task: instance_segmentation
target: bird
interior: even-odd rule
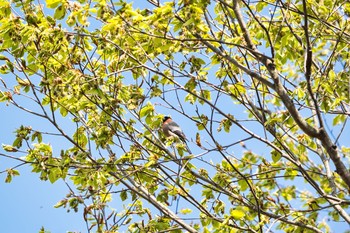
[[[192,153],[187,144],[188,139],[186,137],[179,125],[175,122],[174,122],[170,116],[164,116],[163,121],[162,129],[166,137],[170,137],[172,136],[176,138],[179,138],[185,145],[187,150],[191,155]]]

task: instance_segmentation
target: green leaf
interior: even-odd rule
[[[19,85],[24,86],[30,86],[30,83],[28,79],[26,79],[24,80],[17,76],[16,77],[16,81],[17,81]]]
[[[334,126],[340,123],[344,123],[345,119],[346,121],[347,115],[343,114],[341,114],[337,115],[335,118],[334,116],[333,122],[333,126]]]
[[[240,186],[240,191],[242,191],[242,192],[246,190],[247,190],[248,186],[249,188],[247,181],[243,179],[242,179],[238,181],[238,185]]]
[[[55,8],[61,3],[63,3],[63,0],[46,0],[46,4],[48,8]]]
[[[84,148],[87,144],[88,140],[86,136],[85,129],[82,127],[81,127],[74,133],[73,138],[75,141],[75,142],[79,144],[79,146],[83,147]],[[104,139],[103,136],[105,136],[104,131],[102,134],[101,132],[100,139]]]
[[[61,170],[58,168],[53,168],[49,170],[48,176],[49,180],[52,184],[56,182],[61,176]]]
[[[330,109],[330,100],[327,98],[325,98],[324,101],[321,102],[321,109],[325,111],[326,112],[328,112]]]
[[[298,171],[296,169],[288,168],[287,168],[284,175],[286,180],[292,180],[298,175]]]
[[[60,109],[60,114],[64,117],[66,117],[68,113],[68,111],[66,107],[62,106]]]
[[[197,125],[198,130],[204,130],[205,129],[205,125],[201,123],[197,123],[196,125]]]
[[[192,79],[189,79],[187,83],[186,83],[184,87],[189,90],[192,91],[195,89],[198,83],[197,82],[194,78],[190,78]]]
[[[52,232],[47,230],[42,226],[39,232],[40,233],[50,233]]]
[[[8,1],[1,1],[0,4],[0,19],[2,19],[9,16],[11,13],[11,7],[10,3],[12,2]]]
[[[281,40],[282,47],[283,45],[284,47],[288,45],[288,40],[290,39],[290,35],[288,34],[287,34],[283,36]]]
[[[18,170],[12,169],[11,169],[14,176],[19,176],[20,174]]]
[[[14,72],[14,66],[12,62],[10,61],[6,61],[7,66],[10,71],[13,72]]]
[[[60,201],[54,205],[54,208],[58,208],[66,205],[68,201],[69,200],[65,199]]]
[[[281,158],[281,154],[278,152],[274,150],[271,152],[272,159],[274,163],[277,163]]]
[[[5,183],[10,183],[12,181],[12,177],[11,173],[8,172],[6,178],[5,179]]]
[[[211,92],[208,90],[201,90],[200,94],[201,96],[202,97],[206,100],[210,101],[211,99]],[[203,104],[206,102],[202,100],[199,100],[200,105],[201,104]]]
[[[8,145],[3,144],[2,147],[5,151],[10,152],[17,152],[18,151],[14,146]]]
[[[235,209],[230,211],[230,215],[235,219],[238,220],[242,219],[245,215],[245,211],[244,213],[243,211],[238,209]]]
[[[188,214],[192,213],[192,209],[186,208],[185,209],[181,209],[180,212],[183,214]]]
[[[182,26],[185,27],[189,25],[195,21],[193,20],[195,19],[191,18],[185,22]]]
[[[56,23],[55,19],[48,15],[49,16],[46,16],[47,21],[52,25],[55,25]]]
[[[230,120],[226,119],[225,119],[223,123],[224,127],[224,131],[227,133],[231,132],[230,131],[231,125],[232,127],[232,122]]]
[[[227,87],[229,91],[234,97],[238,97],[238,96],[246,93],[246,90],[243,84],[244,83],[238,82],[237,83],[229,85],[227,85]]]
[[[56,8],[54,15],[55,20],[56,19],[60,19],[59,20],[64,18],[64,17],[66,13],[66,8],[62,5],[60,5],[60,6]]]
[[[15,176],[19,176],[20,174],[17,170],[11,169],[7,169],[7,175],[5,179],[5,183],[10,183],[12,181],[12,177]]]
[[[214,197],[213,192],[213,190],[209,188],[206,188],[202,190],[202,196],[203,196],[208,199],[210,199]]]
[[[67,25],[71,27],[76,23],[76,18],[74,16],[70,15],[70,17],[69,15],[66,21]]]
[[[288,186],[285,188],[281,189],[281,195],[288,201],[289,201],[296,197],[295,188],[295,186]]]
[[[12,145],[12,146],[18,148],[20,148],[22,146],[23,138],[24,137],[20,136],[18,138],[17,136]]]
[[[174,30],[173,28],[174,32],[176,32],[183,28],[183,23],[177,20],[177,23],[174,24]],[[175,23],[175,20],[174,21]]]
[[[203,231],[203,233],[211,233],[211,232],[206,226]]]
[[[127,198],[127,191],[126,190],[122,190],[120,194],[120,197],[122,201],[125,201]]]
[[[5,56],[0,54],[0,60],[3,60],[10,61],[9,58],[8,58]]]
[[[189,103],[194,104],[197,99],[198,98],[194,95],[190,93],[186,95],[185,100],[187,102],[191,102]]]
[[[256,5],[256,11],[259,12],[263,10],[263,8],[268,4],[262,1],[259,1]]]
[[[139,114],[140,114],[140,117],[145,117],[149,115],[154,112],[154,107],[149,101],[141,110]]]
[[[8,68],[9,67],[5,65],[1,65],[0,68],[0,73],[3,74],[8,74],[9,73]]]
[[[80,24],[81,23],[82,25],[86,25],[87,19],[86,15],[84,14],[80,11],[79,11],[76,18]],[[87,48],[85,49],[89,50],[91,49]]]

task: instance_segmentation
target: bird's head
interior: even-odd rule
[[[169,116],[164,116],[163,119],[163,123],[169,119],[171,119],[171,117]]]

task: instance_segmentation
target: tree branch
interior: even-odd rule
[[[309,36],[308,17],[307,11],[306,0],[303,0],[304,20],[304,30],[306,43],[305,60],[304,58],[305,64],[304,62],[305,75],[307,83],[307,88],[311,99],[315,108],[316,113],[317,115],[318,121],[320,128],[323,128],[323,122],[320,111],[319,106],[317,102],[317,100],[313,92],[312,87],[311,79],[312,67],[313,60],[312,59],[312,49]]]

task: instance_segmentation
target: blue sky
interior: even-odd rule
[[[18,168],[20,176],[14,177],[11,183],[5,183],[6,173],[0,174],[0,201],[1,231],[9,233],[28,232],[38,232],[42,226],[53,233],[58,232],[65,232],[69,230],[80,232],[85,232],[86,228],[82,216],[82,212],[75,213],[73,212],[67,213],[66,209],[52,207],[67,194],[68,190],[64,182],[60,180],[53,185],[49,182],[44,182],[40,180],[38,174],[31,173],[31,168],[27,165]],[[22,124],[28,126],[36,126],[44,124],[42,120],[33,117],[11,106],[6,106],[1,102],[0,109],[2,122],[0,125],[0,144],[12,144],[14,137],[13,131]],[[2,157],[0,160],[0,172],[4,170],[18,164],[18,163]],[[24,155],[17,153],[13,153],[12,155],[19,157]],[[1,148],[0,153],[4,153]]]
[[[69,230],[79,232],[86,232],[86,228],[82,216],[82,212],[74,213],[72,212],[68,213],[64,208],[53,208],[54,205],[67,194],[67,189],[65,185],[61,180],[53,185],[48,182],[43,182],[38,179],[38,177],[30,173],[30,169],[26,168],[20,168],[21,176],[15,178],[11,184],[6,184],[0,181],[1,199],[0,203],[1,207],[0,212],[2,227],[1,231],[9,233],[28,232],[38,232],[42,226],[53,233],[58,232],[66,232]]]

